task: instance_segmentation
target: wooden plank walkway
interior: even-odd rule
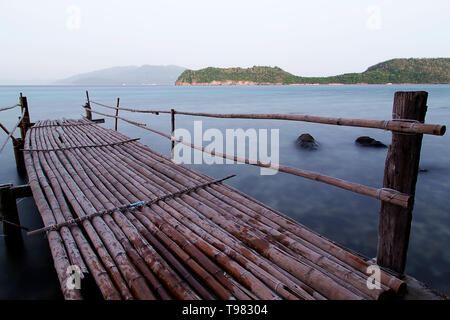
[[[66,299],[82,299],[82,290],[70,289],[66,282],[71,281],[67,272],[74,265],[84,274],[92,277],[105,299],[368,299],[390,298],[404,290],[405,283],[386,271],[381,271],[381,289],[369,289],[367,285],[369,263],[343,247],[315,233],[292,219],[223,183],[185,166],[177,164],[146,146],[115,131],[102,128],[86,119],[57,121],[39,121],[27,131],[24,150],[25,163],[33,196],[43,220],[62,291]]]

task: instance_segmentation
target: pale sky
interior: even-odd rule
[[[399,57],[450,57],[450,0],[356,0],[340,1],[324,0],[298,1],[194,0],[182,1],[160,0],[138,1],[132,0],[114,1],[54,0],[0,0],[0,84],[25,83],[63,78],[78,73],[115,66],[148,64],[157,65],[173,64],[195,69],[211,66],[224,67],[263,65],[278,66],[296,75],[311,76],[320,76],[363,71],[369,66],[388,59]]]

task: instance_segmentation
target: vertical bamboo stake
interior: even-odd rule
[[[174,138],[175,124],[175,110],[173,109],[171,109],[171,137]],[[172,161],[174,157],[174,151],[175,141],[173,140],[171,140],[171,157]]]
[[[379,219],[378,248],[377,263],[382,266],[386,267],[400,273],[404,272],[408,247],[412,215],[413,203],[409,209],[387,203],[382,201]],[[423,134],[404,134],[392,131],[392,142],[388,150],[385,165],[383,187],[393,189],[414,196],[418,172],[422,139]],[[394,97],[393,114],[393,119],[409,119],[413,121],[424,122],[427,106],[426,107],[428,93],[423,91],[416,92],[396,92]]]
[[[87,102],[85,106],[86,108],[86,118],[90,120],[92,120],[92,114],[90,110],[91,109],[89,95],[87,89],[86,92]]]
[[[116,116],[115,121],[115,131],[117,131],[118,127],[118,116],[119,110],[120,98],[117,98],[117,107],[115,115]]]

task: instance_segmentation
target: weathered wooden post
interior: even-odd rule
[[[24,115],[22,121],[20,125],[21,134],[21,138],[24,139],[27,131],[30,126],[30,118],[27,100],[28,99],[21,94],[23,93],[20,93],[20,101],[21,111],[22,111]]]
[[[406,262],[412,216],[413,204],[413,200],[410,208],[404,208],[384,202],[381,203],[381,209],[379,219],[378,245],[377,262],[380,266],[386,267],[400,273],[404,272]],[[388,150],[385,165],[383,187],[394,189],[400,192],[414,196],[418,173],[422,140],[423,134],[408,134],[392,131],[392,142]],[[416,122],[424,122],[425,116],[427,109],[427,99],[428,93],[423,91],[416,92],[396,92],[394,97],[393,112],[392,116],[393,120],[406,119],[410,121],[412,126]]]
[[[118,127],[118,118],[119,110],[120,98],[117,98],[117,108],[115,114],[115,131],[117,131]]]
[[[174,138],[175,124],[175,110],[173,109],[171,109],[171,135],[172,139]],[[174,151],[175,141],[173,140],[171,140],[171,159],[173,160],[174,155]]]
[[[85,106],[86,108],[86,117],[88,120],[92,120],[92,114],[90,110],[91,109],[89,95],[87,90],[86,89],[86,93],[87,101]]]
[[[24,147],[24,139],[20,138],[17,138],[12,140],[13,144],[14,154],[16,162],[16,166],[17,170],[20,174],[22,174],[26,172],[25,168],[25,164],[23,151]]]
[[[13,238],[21,237],[21,231],[19,227],[16,226],[20,225],[19,217],[17,207],[16,199],[11,189],[14,186],[11,184],[0,185],[0,217],[2,221],[2,226],[3,234],[9,238]]]

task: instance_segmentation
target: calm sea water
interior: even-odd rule
[[[427,122],[450,125],[450,85],[403,85],[399,86],[283,86],[229,87],[175,87],[171,86],[119,87],[0,86],[0,108],[17,103],[19,91],[28,97],[31,119],[79,118],[85,112],[80,108],[85,101],[85,89],[89,90],[91,99],[111,105],[120,97],[122,106],[137,107],[153,107],[191,111],[231,113],[294,113],[326,116],[377,119],[391,118],[394,91],[424,90],[429,92]],[[192,167],[214,177],[220,177],[233,173],[238,175],[228,183],[299,221],[329,238],[370,257],[376,256],[379,201],[319,183],[282,173],[271,176],[259,176],[259,168],[243,165],[192,165]],[[203,128],[278,128],[280,132],[280,163],[319,172],[374,187],[381,187],[387,149],[363,149],[356,146],[353,141],[359,136],[368,135],[389,145],[391,137],[390,132],[372,129],[342,127],[283,121],[198,118],[177,116],[176,125],[193,131],[193,120],[203,120]],[[450,252],[447,246],[450,241],[450,147],[450,133],[443,137],[424,136],[420,167],[428,171],[419,174],[406,272],[445,293],[450,295]],[[24,251],[12,252],[5,247],[4,240],[0,238],[0,299],[16,298],[31,299],[61,298],[46,239],[42,236],[28,237],[24,236]],[[169,156],[170,141],[141,129],[119,122],[119,130],[130,137],[141,137],[141,142]],[[24,183],[24,179],[17,174],[11,145],[0,154],[0,183]],[[43,225],[31,198],[18,203],[22,224],[34,229]],[[126,116],[168,133],[170,126],[169,115],[139,115],[131,113]],[[296,137],[307,132],[314,136],[321,146],[314,152],[299,149],[295,143]],[[0,113],[0,121],[9,128],[17,121],[18,109]],[[104,126],[111,128],[114,124],[108,119]]]

